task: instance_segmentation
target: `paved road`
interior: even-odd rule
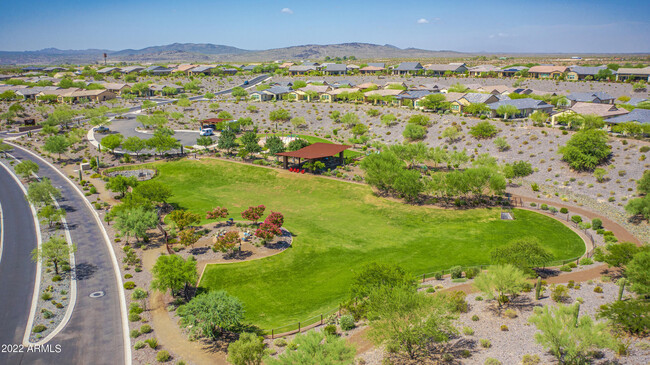
[[[12,344],[18,345],[22,343],[30,311],[36,273],[36,264],[30,261],[30,253],[37,245],[34,223],[31,210],[24,197],[22,190],[6,169],[0,166],[0,201],[3,211],[3,225],[4,231],[0,233],[4,238],[0,263],[0,291],[2,299],[0,301],[0,346]],[[2,352],[7,349],[2,348],[0,352],[0,364],[12,365],[21,363],[24,354]]]
[[[21,160],[28,159],[35,161],[40,167],[39,176],[51,178],[53,185],[61,190],[62,196],[58,203],[68,212],[66,217],[72,239],[78,248],[76,255],[77,285],[77,299],[73,313],[66,327],[48,343],[54,345],[61,344],[61,353],[25,353],[21,364],[107,364],[116,365],[125,363],[122,322],[119,293],[109,250],[104,242],[102,232],[92,216],[92,213],[67,179],[63,178],[51,167],[19,148],[15,148],[12,154]],[[106,294],[100,298],[89,298],[90,293],[103,290]],[[24,222],[17,227],[23,227]]]

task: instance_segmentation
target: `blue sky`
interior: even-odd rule
[[[76,49],[95,48],[117,50],[175,43],[211,43],[229,45],[246,49],[264,49],[306,44],[328,44],[352,42],[362,42],[428,49],[480,52],[650,52],[650,0],[614,1],[610,0],[478,1],[402,0],[346,1],[342,0],[312,1],[267,0],[229,1],[180,1],[176,0],[142,1],[51,0],[13,1],[0,0],[0,50],[33,50],[45,48]]]

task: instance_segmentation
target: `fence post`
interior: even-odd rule
[[[271,339],[275,338],[274,337],[274,329],[272,329],[272,334]]]
[[[299,329],[298,327],[298,333],[302,332],[301,331],[301,324],[299,321],[298,323],[299,327],[298,325]]]
[[[422,277],[422,281],[424,284],[425,280],[425,275],[427,274],[423,274]]]
[[[323,322],[323,314],[321,314],[320,316],[321,318],[320,323],[322,326]]]

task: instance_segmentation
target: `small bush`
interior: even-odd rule
[[[512,309],[509,309],[505,311],[504,314],[506,317],[513,319],[517,317],[517,315],[516,311]]]
[[[161,350],[163,351],[159,351],[156,355],[156,360],[159,362],[167,362],[171,358],[170,353],[165,350]]]
[[[509,331],[508,326],[506,325],[501,325],[500,330],[503,331]]]
[[[577,302],[581,304],[584,303],[584,299],[581,297],[577,297],[576,299],[576,303]]]
[[[594,230],[603,229],[602,220],[598,218],[593,218],[591,224],[592,222],[592,227]]]
[[[140,331],[141,333],[146,334],[152,332],[152,329],[150,325],[144,324],[145,325],[141,326]]]
[[[42,294],[41,297],[42,300],[47,301],[51,299],[52,299],[53,295],[51,293],[47,292],[46,292]]]
[[[426,289],[426,293],[435,293],[436,291],[437,290],[433,287],[429,287]]]
[[[34,326],[32,330],[32,332],[36,333],[40,333],[46,330],[48,328],[45,325],[39,324],[35,326]]]
[[[474,300],[479,301],[483,301],[483,297],[482,296],[478,296],[474,298],[476,299]]]
[[[568,209],[564,207],[563,206],[560,210],[560,213],[565,214],[569,213],[568,212]]]
[[[641,153],[645,153],[649,151],[650,151],[650,147],[648,146],[642,146],[641,148],[640,146],[640,151]]]
[[[568,289],[570,289],[574,288],[575,284],[575,281],[573,280],[569,280],[567,286]]]
[[[593,264],[593,260],[590,258],[584,257],[586,258],[583,258],[579,261],[580,265],[589,265]]]
[[[547,204],[542,204],[541,207],[542,210],[549,210],[549,208]]]
[[[136,329],[132,330],[131,329],[130,335],[132,338],[136,338],[140,336],[141,335],[140,331],[139,331]]]
[[[560,267],[560,270],[566,272],[570,272],[572,271],[571,267],[568,266],[568,265],[564,265]]]
[[[491,346],[491,341],[488,339],[480,339],[480,343],[481,347],[486,348],[490,348]]]
[[[134,322],[140,321],[141,319],[140,315],[136,313],[130,313],[128,317],[129,321]]]
[[[566,264],[568,267],[572,268],[576,268],[577,266],[578,265],[574,262],[570,262]]]
[[[43,318],[48,319],[52,318],[55,315],[52,312],[44,308],[41,311]]]
[[[443,276],[443,272],[439,271],[434,274],[434,276],[436,280],[440,280],[442,279],[444,275]]]
[[[298,346],[295,342],[290,342],[289,344],[288,342],[287,349],[290,350],[295,350],[299,347]]]
[[[136,284],[134,282],[130,281],[124,283],[124,288],[128,290],[131,290],[135,288],[136,286]]]
[[[52,277],[52,281],[54,282],[58,282],[62,280],[62,277],[59,275],[55,275]]]
[[[468,336],[470,336],[474,334],[476,332],[470,327],[463,327],[463,333]]]
[[[552,288],[551,289],[551,296],[552,300],[559,303],[564,302],[569,299],[569,290],[566,286],[562,285],[558,285]]]
[[[571,221],[572,221],[577,224],[582,222],[582,217],[578,215],[575,215],[571,216]]]
[[[461,278],[462,276],[462,267],[458,266],[454,266],[456,267],[452,267],[450,271],[451,273],[451,278],[454,279]]]
[[[472,321],[479,321],[479,319],[480,319],[478,315],[474,315],[471,317]]]
[[[336,326],[332,324],[325,326],[323,330],[325,334],[330,335],[335,335],[337,332]]]
[[[274,341],[274,345],[279,347],[283,347],[287,346],[287,343],[285,339],[283,338],[279,338]]]
[[[478,275],[480,271],[478,268],[470,268],[465,271],[465,275],[467,279],[472,279]]]
[[[144,341],[148,344],[150,348],[155,349],[158,347],[158,342],[156,338],[151,338]]]
[[[494,358],[487,358],[484,363],[484,365],[501,365],[502,363],[498,360]]]
[[[354,328],[355,328],[355,324],[354,319],[351,315],[342,315],[339,320],[339,324],[342,330],[344,331],[348,331]]]
[[[522,365],[538,365],[541,361],[539,355],[533,355],[527,354],[523,356],[522,361]]]
[[[603,293],[603,291],[602,287],[598,286],[596,286],[593,291],[596,293]]]
[[[129,279],[133,277],[133,275],[128,273],[124,275],[125,280],[126,279]]]
[[[134,348],[137,350],[144,348],[146,345],[145,346],[145,342],[142,341],[138,341],[134,344]]]

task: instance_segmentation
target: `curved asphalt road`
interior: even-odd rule
[[[119,293],[110,254],[103,238],[103,234],[92,215],[93,214],[68,180],[59,175],[53,168],[16,146],[11,154],[20,160],[29,159],[40,165],[39,176],[50,178],[54,186],[61,190],[62,196],[58,203],[67,211],[66,217],[72,239],[77,246],[76,260],[77,282],[77,297],[75,307],[68,324],[48,344],[61,346],[61,353],[25,353],[18,364],[104,364],[117,365],[125,363],[123,333]],[[29,227],[31,219],[15,225],[22,231],[34,229]],[[103,290],[106,294],[100,298],[89,298],[90,293]],[[27,296],[31,299],[33,280],[29,287],[29,295],[25,293],[16,296]],[[2,276],[1,284],[6,283],[11,276]],[[24,332],[24,325],[18,332]],[[0,364],[14,364],[1,361]],[[8,210],[3,203],[3,210]]]
[[[31,261],[30,254],[37,245],[34,223],[31,210],[20,187],[5,168],[0,167],[0,203],[3,209],[3,225],[4,231],[0,233],[4,238],[0,263],[0,291],[2,299],[0,301],[0,346],[9,345],[21,345],[30,312],[36,272],[36,264]],[[4,346],[0,352],[0,364],[10,365],[23,363],[28,365],[29,361],[23,361],[24,354],[3,352],[7,350]]]

